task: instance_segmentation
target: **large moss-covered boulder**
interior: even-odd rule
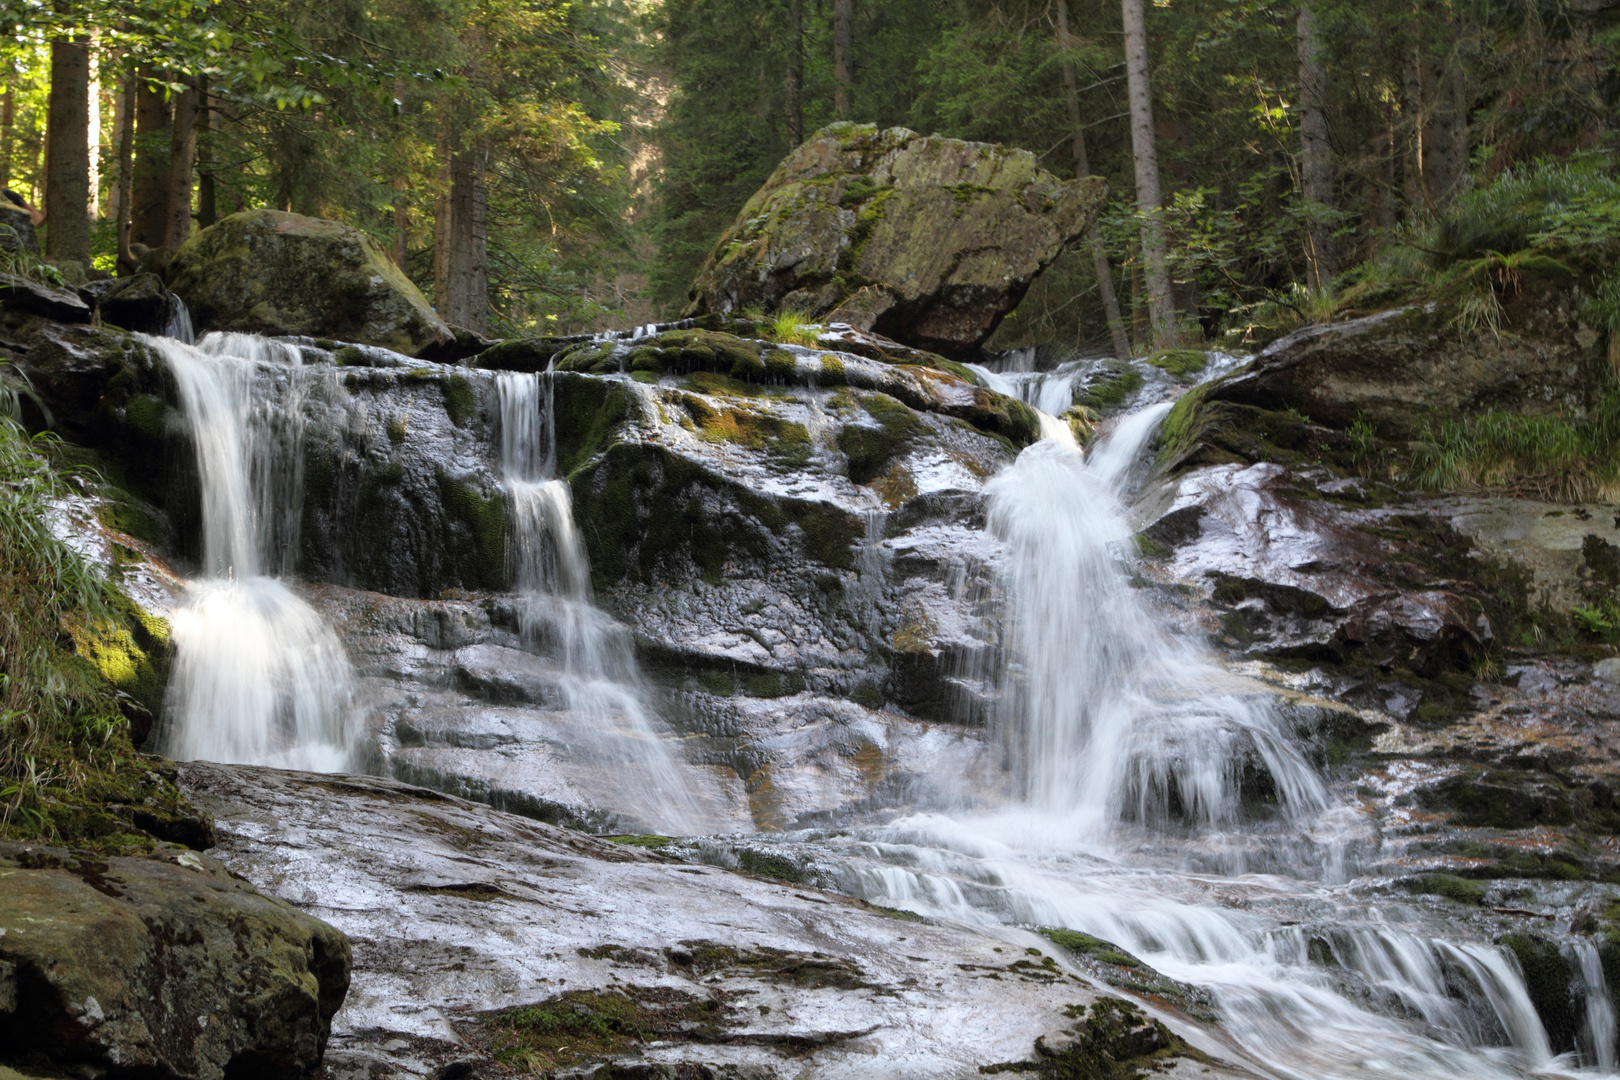
[[[1039,167],[1031,152],[922,134],[905,129],[838,123],[821,130],[787,157],[720,239],[694,283],[687,314],[725,313],[749,308],[794,309],[876,331],[899,341],[955,355],[972,353],[1020,301],[1033,278],[1079,237],[1107,191],[1099,178],[1063,181]]]
[[[313,1073],[321,1061],[333,1017],[348,991],[351,950],[343,933],[279,900],[266,896],[213,860],[184,849],[164,848],[154,858],[97,858],[56,849],[0,843],[0,1063],[46,1066],[51,1073],[156,1080],[221,1080],[225,1077],[297,1077]]]
[[[175,256],[169,268],[170,287],[186,301],[198,331],[229,330],[272,334],[305,334],[389,348],[410,355],[455,341],[451,330],[375,240],[359,230],[342,224],[280,211],[256,210],[234,214],[193,236]]]

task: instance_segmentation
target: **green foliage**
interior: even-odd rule
[[[776,315],[765,330],[772,340],[782,344],[792,344],[806,346],[815,346],[819,344],[822,327],[799,312],[791,310],[786,310]]]
[[[1610,390],[1592,417],[1574,420],[1558,417],[1511,414],[1496,409],[1475,417],[1441,423],[1438,429],[1426,426],[1411,457],[1411,474],[1419,486],[1432,490],[1453,491],[1479,487],[1505,488],[1540,497],[1576,501],[1595,497],[1616,479],[1616,438],[1620,433],[1620,390]]]

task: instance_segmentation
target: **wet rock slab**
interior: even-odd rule
[[[355,973],[348,1001],[336,1020],[326,1068],[331,1076],[449,1075],[471,1075],[489,1067],[502,1028],[491,1012],[534,1003],[602,1010],[607,999],[701,1007],[704,1020],[616,1050],[616,1067],[663,1075],[786,1077],[967,1077],[983,1064],[1031,1058],[1036,1036],[1060,1043],[1073,1022],[1064,1007],[1095,1002],[1097,990],[1060,964],[1031,965],[1025,950],[1045,941],[1009,930],[1009,941],[902,917],[839,896],[662,858],[657,853],[555,828],[391,781],[190,763],[181,768],[187,792],[216,815],[221,835],[218,858],[265,889],[343,928],[355,945]],[[1183,1058],[1165,1062],[1167,1075],[1216,1077],[1244,1074]],[[1174,1019],[1175,1029],[1214,1054],[1223,1052],[1214,1038]]]

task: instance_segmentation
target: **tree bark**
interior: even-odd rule
[[[121,72],[115,86],[112,125],[113,158],[115,165],[107,200],[107,215],[116,229],[120,228],[125,215],[126,202],[123,187],[123,163],[126,150],[124,140],[124,122],[130,112],[129,91],[129,78],[127,72]]]
[[[1320,290],[1329,288],[1335,271],[1331,246],[1331,230],[1328,217],[1333,205],[1333,184],[1334,168],[1326,115],[1327,87],[1325,70],[1320,58],[1320,46],[1315,27],[1311,0],[1303,0],[1296,20],[1301,110],[1301,182],[1308,213],[1307,276],[1309,287]]]
[[[133,168],[133,155],[135,135],[135,101],[138,79],[133,70],[125,72],[120,95],[121,110],[118,114],[117,132],[119,167],[116,190],[113,200],[113,213],[116,233],[117,263],[120,274],[137,272],[138,265],[130,251]]]
[[[1144,0],[1122,0],[1122,4],[1134,171],[1138,208],[1141,220],[1142,254],[1150,322],[1155,345],[1162,348],[1174,343],[1176,329],[1170,280],[1167,263],[1152,103],[1151,75],[1148,56]]]
[[[804,135],[803,86],[804,53],[803,46],[803,0],[790,0],[788,29],[789,43],[785,77],[785,106],[787,137],[790,148],[795,148],[802,144]]]
[[[848,120],[852,112],[853,73],[852,64],[853,40],[853,12],[854,0],[833,0],[833,52],[835,87],[834,107],[837,119]]]
[[[440,317],[447,320],[450,303],[450,261],[449,257],[453,210],[451,195],[451,144],[446,124],[442,119],[437,141],[438,183],[434,206],[434,306]]]
[[[451,209],[450,213],[448,310],[441,313],[447,322],[483,334],[488,327],[487,234],[487,194],[484,179],[490,152],[486,145],[453,156],[451,163]]]
[[[95,50],[97,35],[93,33],[88,40],[87,123],[88,187],[86,209],[88,220],[93,221],[100,217],[101,158],[100,87],[100,73]]]
[[[393,182],[396,193],[393,211],[395,262],[402,270],[406,268],[408,249],[408,235],[409,217],[406,196],[407,185],[403,178],[398,178]]]
[[[1056,19],[1057,45],[1062,54],[1061,75],[1069,118],[1072,129],[1072,152],[1076,178],[1090,175],[1074,67],[1070,54],[1072,47],[1068,18],[1068,0],[1056,0]],[[1087,225],[1084,235],[1091,257],[1116,358],[1129,359],[1131,355],[1130,342],[1120,310],[1107,255],[1094,217]]]
[[[12,158],[12,143],[15,120],[15,97],[10,82],[16,75],[15,68],[8,65],[8,84],[0,98],[0,183],[9,186],[11,182]]]
[[[189,238],[192,222],[193,175],[195,162],[196,131],[199,111],[199,94],[196,86],[188,86],[184,92],[175,95],[171,133],[167,204],[168,209],[163,246],[171,257]]]
[[[90,171],[88,141],[89,119],[89,49],[85,40],[58,40],[51,43],[51,85],[48,105],[46,195],[47,254],[56,259],[80,261],[88,267],[90,261],[88,204]]]
[[[162,92],[150,84],[158,73],[147,65],[137,73],[135,101],[135,161],[130,211],[131,219],[130,242],[152,248],[162,248],[167,227],[170,150],[170,116],[169,105]]]
[[[197,164],[197,222],[200,229],[210,228],[218,219],[216,165],[214,156],[217,151],[213,138],[216,112],[207,77],[203,76],[198,79],[198,107],[196,152]]]

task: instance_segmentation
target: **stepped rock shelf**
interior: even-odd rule
[[[1411,386],[1397,358],[1415,349],[1436,383],[1434,423],[1526,393],[1544,413],[1560,372],[1602,362],[1566,297],[1520,317],[1482,384],[1475,348],[1421,311],[1296,335],[1252,360],[1192,352],[1119,362],[965,364],[841,324],[775,336],[757,320],[715,313],[617,335],[453,344],[477,353],[451,365],[358,341],[214,335],[193,346],[109,326],[112,296],[17,287],[0,295],[0,350],[31,379],[70,460],[102,468],[62,510],[65,524],[141,609],[123,651],[95,653],[158,749],[254,726],[274,767],[158,762],[131,821],[168,844],[143,860],[5,847],[0,883],[27,881],[33,909],[0,890],[0,1028],[5,1069],[126,1079],[309,1074],[344,1080],[413,1076],[967,1077],[989,1070],[1050,1075],[1527,1077],[1574,1065],[1614,1068],[1620,956],[1620,816],[1612,752],[1620,685],[1601,652],[1535,647],[1533,619],[1620,586],[1620,517],[1607,504],[1428,495],[1390,483]],[[49,913],[63,939],[120,926],[119,973],[55,962],[37,929]],[[182,1041],[128,992],[177,962],[220,977],[166,980]],[[233,650],[252,628],[302,691],[292,696]],[[166,319],[168,293],[141,281],[120,318]],[[1343,429],[1361,416],[1386,430],[1370,450]],[[219,933],[234,926],[252,940],[227,964]],[[291,717],[314,737],[294,747],[277,731]]]

